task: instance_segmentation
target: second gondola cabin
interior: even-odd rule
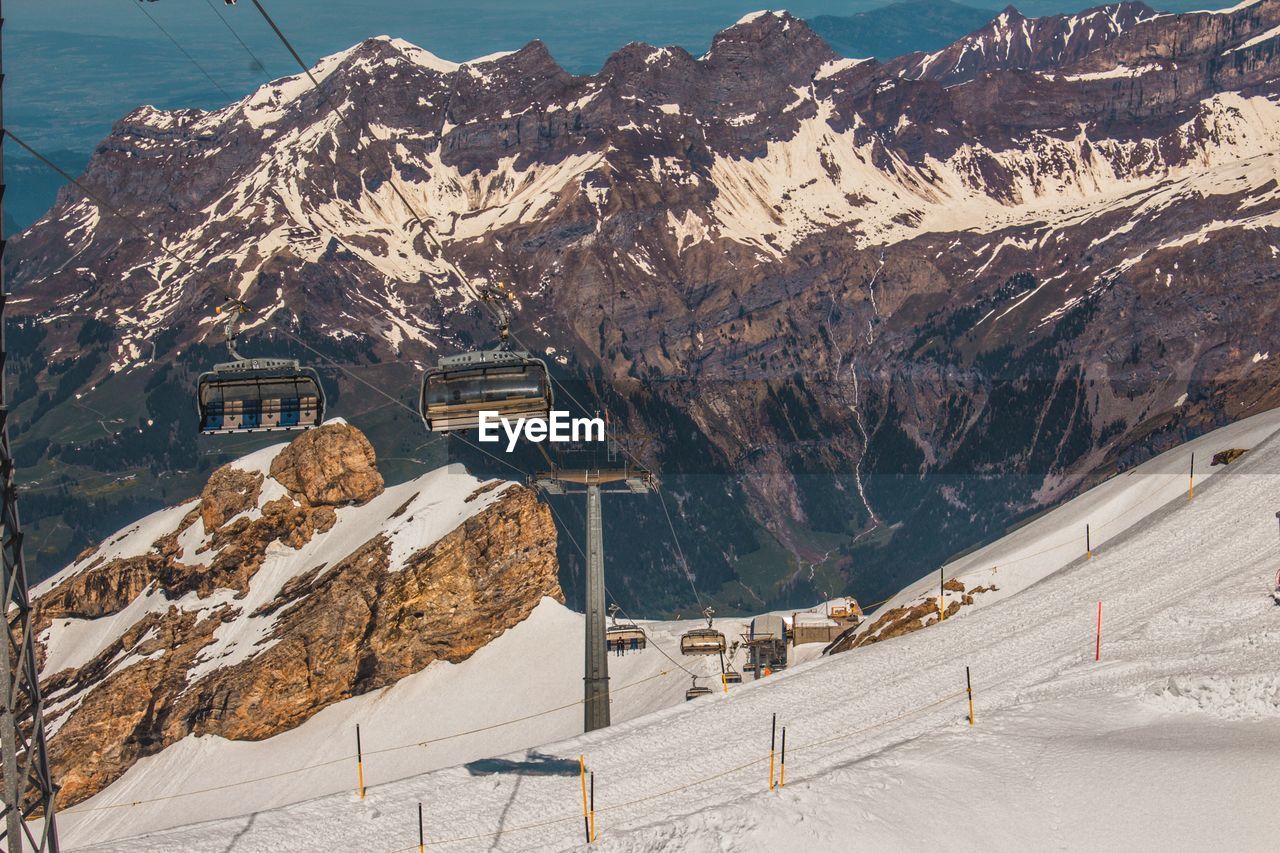
[[[481,412],[492,412],[502,418],[549,418],[553,403],[550,376],[545,363],[526,352],[499,349],[445,357],[424,376],[420,396],[420,412],[429,430],[436,432],[450,432],[478,428]]]

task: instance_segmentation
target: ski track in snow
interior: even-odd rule
[[[1246,422],[1259,442],[1242,458],[1198,487],[1195,501],[1170,500],[1086,560],[1080,556],[1019,592],[912,635],[800,666],[774,677],[537,749],[571,762],[583,753],[596,778],[598,846],[607,850],[695,850],[821,849],[990,850],[1044,849],[1117,850],[1146,848],[1157,824],[1164,849],[1206,849],[1230,837],[1233,849],[1270,849],[1274,843],[1273,806],[1280,793],[1280,718],[1275,711],[1275,673],[1280,667],[1280,612],[1268,594],[1277,558],[1275,511],[1280,493],[1280,428],[1274,413]],[[69,816],[64,824],[73,849],[149,851],[415,850],[417,802],[426,804],[428,840],[451,849],[569,849],[582,844],[577,775],[479,774],[457,766],[384,784],[369,759],[370,789],[362,802],[352,792],[89,848]],[[787,788],[766,791],[770,714],[789,728]],[[965,724],[964,666],[973,668],[978,726]],[[1104,601],[1102,663],[1092,661],[1097,601]],[[520,655],[520,678],[536,682],[540,663],[532,651]],[[424,734],[446,727],[429,717],[421,720]],[[243,809],[253,813],[259,802],[245,791]]]

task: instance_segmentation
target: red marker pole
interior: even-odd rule
[[[1097,626],[1095,650],[1095,661],[1100,661],[1100,655],[1101,632],[1102,616],[1102,602],[1098,601],[1097,618]]]

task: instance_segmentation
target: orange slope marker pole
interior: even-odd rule
[[[359,797],[362,801],[365,797],[365,786],[363,772],[362,752],[360,730],[359,724],[356,724],[356,731],[357,755],[357,763],[358,785]]]
[[[1095,661],[1100,661],[1100,655],[1101,626],[1102,622],[1102,602],[1099,600],[1097,611],[1097,626],[1096,633],[1095,656]]]
[[[1194,451],[1191,455],[1189,478],[1189,491],[1188,500],[1191,501],[1194,497]]]
[[[1091,532],[1090,525],[1086,523],[1086,547],[1087,559],[1091,559],[1092,555],[1091,538]]]
[[[786,727],[782,727],[781,740],[780,778],[779,787],[785,787],[785,765],[786,743]]]
[[[582,803],[584,823],[584,832],[587,845],[591,843],[591,832],[589,815],[588,810],[588,803],[585,761],[584,756],[580,755],[580,777],[582,792]]]
[[[968,697],[968,711],[969,709],[968,719],[970,727],[974,725],[974,721],[973,698],[970,671],[969,666],[966,666],[966,686]]]
[[[944,567],[940,567],[939,572],[940,589],[939,602],[939,611],[940,617],[939,621],[944,621],[946,617],[945,598],[945,584]]]
[[[425,839],[423,825],[423,807],[421,801],[418,804],[418,823],[419,845],[418,844],[419,853],[424,853],[425,843]]]
[[[594,772],[590,772],[590,795],[589,799],[590,803],[589,807],[590,813],[590,831],[591,841],[594,842],[597,836],[596,827],[596,811],[594,807]]]

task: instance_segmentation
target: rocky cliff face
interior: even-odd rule
[[[1006,13],[978,43],[997,60],[935,78],[897,65],[841,59],[800,21],[780,12],[751,15],[719,35],[704,56],[633,43],[591,77],[566,74],[537,41],[512,54],[457,66],[396,39],[374,38],[319,63],[315,77],[357,130],[351,134],[303,78],[282,79],[217,112],[138,110],[120,121],[83,178],[175,251],[200,260],[197,273],[178,266],[71,191],[6,253],[25,317],[13,332],[24,353],[16,420],[35,423],[21,447],[41,464],[98,477],[101,471],[162,471],[196,464],[187,397],[192,372],[214,359],[206,313],[228,285],[273,319],[258,326],[260,352],[290,346],[271,330],[282,325],[337,362],[400,383],[383,389],[403,397],[416,377],[403,369],[492,339],[492,330],[387,185],[388,169],[472,280],[510,282],[520,341],[546,357],[588,408],[607,407],[630,449],[663,474],[687,554],[678,554],[655,502],[638,504],[614,531],[623,604],[648,612],[686,605],[682,556],[722,608],[776,606],[843,590],[874,600],[958,550],[1110,471],[1214,425],[1280,403],[1275,248],[1280,215],[1280,0],[1263,0],[1225,12],[1157,16],[1135,3],[1035,26]],[[371,409],[369,390],[333,372],[339,411]],[[387,429],[404,457],[424,441],[394,422]],[[78,407],[120,417],[104,439]]]
[[[436,660],[460,661],[525,617],[545,595],[563,600],[556,578],[555,533],[548,510],[524,487],[501,481],[481,482],[458,470],[442,469],[386,490],[368,440],[354,427],[333,423],[214,471],[200,497],[142,520],[88,552],[37,591],[35,614],[51,737],[50,752],[65,804],[73,804],[104,788],[136,761],[194,733],[257,741],[290,729],[332,703],[393,684]]]

